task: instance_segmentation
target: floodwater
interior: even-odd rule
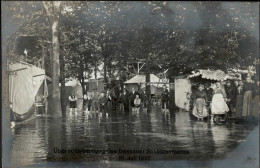
[[[112,112],[107,115],[80,111],[69,113],[69,111],[60,119],[52,119],[42,116],[21,125],[16,126],[12,131],[14,135],[13,146],[11,154],[11,163],[20,167],[24,167],[46,165],[57,162],[71,163],[76,162],[87,162],[94,161],[100,163],[125,159],[131,159],[135,161],[140,161],[140,156],[146,156],[141,158],[145,160],[195,160],[224,159],[227,153],[231,152],[241,143],[245,141],[247,136],[256,125],[233,121],[217,124],[210,123],[210,121],[199,121],[192,119],[188,112],[162,112],[158,106],[154,106],[150,113],[144,112],[134,113]],[[128,150],[141,150],[145,153],[140,154],[136,153],[120,153],[119,149]],[[107,150],[103,154],[96,150]],[[100,153],[89,153],[89,149],[94,151]],[[176,151],[171,154],[170,151]]]

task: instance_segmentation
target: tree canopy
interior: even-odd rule
[[[60,25],[59,30],[60,48],[66,71],[66,76],[74,76],[79,77],[85,70],[89,74],[99,65],[105,63],[103,75],[111,78],[122,77],[118,71],[131,71],[125,67],[129,60],[145,59],[151,63],[151,71],[158,72],[162,70],[156,65],[160,65],[163,69],[172,68],[176,76],[198,68],[227,70],[229,68],[244,68],[249,65],[257,59],[259,54],[259,36],[258,29],[259,25],[258,6],[253,2],[159,2],[155,1],[131,2],[105,2],[62,2],[61,7]],[[3,2],[3,10],[4,18],[3,25],[4,33],[9,34],[10,39],[15,39],[14,37],[26,35],[38,37],[37,42],[32,45],[40,50],[45,46],[47,50],[50,47],[51,35],[50,27],[46,18],[46,14],[43,9],[43,4],[39,2]],[[10,40],[10,49],[15,48],[14,44],[14,40]],[[19,55],[19,52],[11,50],[13,55]],[[41,54],[34,53],[35,58]],[[41,41],[46,45],[39,45]],[[14,30],[10,33],[10,27]]]

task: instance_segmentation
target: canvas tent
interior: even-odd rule
[[[191,85],[190,81],[186,78],[175,78],[175,102],[176,106],[182,109],[184,109],[188,111],[190,106],[188,95],[191,93]]]
[[[146,81],[146,76],[144,75],[137,75],[125,82],[124,83],[127,90],[130,91],[134,86],[135,90],[139,90],[140,86],[142,89],[145,85]],[[165,85],[169,88],[169,83],[168,79],[161,79],[156,76],[157,75],[151,74],[150,75],[150,80],[151,90],[151,94],[157,94],[159,90],[159,88],[162,88],[164,84]]]
[[[46,81],[45,70],[29,64],[22,62],[18,63],[12,64],[9,65],[9,99],[11,108],[14,113],[16,121],[17,120],[23,120],[28,118],[34,113],[35,109],[35,105],[36,101],[40,101],[45,100],[48,94],[48,90]]]

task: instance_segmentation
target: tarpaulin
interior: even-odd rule
[[[189,105],[190,107],[189,102],[190,102],[188,98],[187,99],[187,94],[190,94],[191,92],[191,84],[189,80],[185,78],[183,79],[175,79],[175,102],[176,106],[182,109],[184,109],[188,111],[189,109]]]
[[[42,69],[38,68],[34,66],[21,63],[15,63],[17,64],[13,64],[9,65],[10,72],[9,79],[9,97],[12,109],[15,113],[22,115],[28,112],[29,110],[33,105],[35,101],[35,97],[39,89],[45,78],[45,71]]]

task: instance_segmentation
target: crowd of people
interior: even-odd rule
[[[95,90],[84,95],[83,100],[84,98],[84,111],[93,112],[102,112],[106,113],[110,112],[119,108],[120,111],[127,112],[134,112],[139,113],[141,108],[143,112],[147,112],[148,100],[145,88],[138,90],[138,91],[133,87],[130,92],[125,88],[117,94],[114,88],[110,90],[111,89],[107,89],[107,90],[100,93],[96,90]],[[169,92],[165,85],[164,87],[163,85],[163,91],[161,95],[162,107],[164,110],[168,109],[169,99]],[[72,94],[69,98],[70,114],[73,110],[77,113],[77,98],[73,92]]]
[[[202,120],[207,117],[212,119],[213,121],[217,122],[221,120],[225,120],[228,118],[245,118],[252,117],[258,118],[260,105],[259,102],[259,81],[253,83],[249,78],[245,81],[239,80],[229,81],[231,80],[212,83],[200,83],[195,90],[192,91],[191,100],[192,110],[192,114],[200,120]],[[95,90],[84,95],[84,110],[91,112],[101,112],[108,113],[119,108],[118,110],[125,112],[134,112],[138,113],[141,109],[146,112],[148,104],[148,100],[146,92],[144,88],[137,91],[134,87],[129,91],[125,88],[117,94],[114,88],[110,90],[103,91],[100,93]],[[163,86],[163,90],[160,98],[162,111],[168,110],[169,106],[169,92],[165,86]],[[76,105],[77,97],[73,94],[69,97],[70,103],[70,111],[77,108],[77,103]]]
[[[217,82],[213,84],[207,83],[203,84],[199,84],[196,90],[192,93],[191,97],[192,107],[192,114],[199,119],[202,119],[206,117],[212,116],[213,121],[219,121],[221,118],[225,120],[227,118],[241,118],[246,119],[252,117],[258,118],[259,112],[259,81],[253,82],[248,77],[245,82],[241,80],[239,82],[238,80],[230,81],[231,80],[221,82]]]

